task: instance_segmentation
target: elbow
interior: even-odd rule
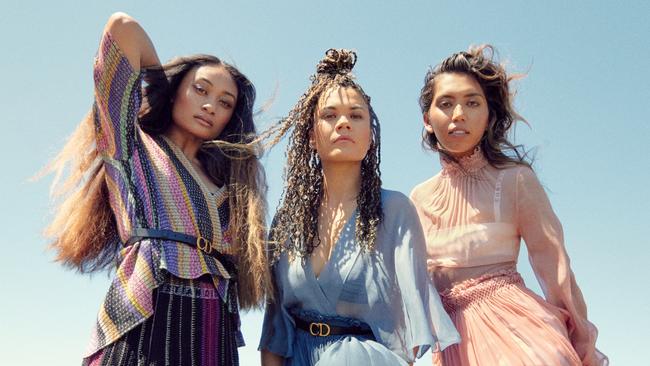
[[[138,24],[134,18],[127,14],[123,12],[117,12],[112,14],[109,18],[105,27],[105,31],[112,34],[121,32],[123,29],[132,27]]]

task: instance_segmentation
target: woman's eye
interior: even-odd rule
[[[220,103],[224,108],[229,109],[233,108],[232,104],[230,102],[223,100],[221,100]]]
[[[363,119],[363,116],[359,114],[353,114],[352,113],[351,118],[355,120]]]
[[[438,103],[438,107],[443,109],[450,108],[452,105],[453,104],[448,101],[442,101]]]
[[[195,84],[194,87],[195,91],[199,94],[201,95],[205,95],[207,92],[203,87],[198,84]]]
[[[481,104],[477,101],[471,100],[469,101],[468,101],[467,105],[470,107],[477,107]]]
[[[330,113],[328,114],[326,114],[322,115],[322,118],[328,120],[335,118],[335,115]]]

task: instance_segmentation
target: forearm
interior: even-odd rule
[[[142,68],[153,66],[160,65],[160,62],[152,42],[145,31],[135,19],[124,13],[118,13],[111,15],[105,27],[104,32],[109,32],[124,54],[135,71],[139,71]]]
[[[283,366],[284,364],[284,358],[278,355],[267,350],[262,350],[261,353],[261,362],[262,366]]]

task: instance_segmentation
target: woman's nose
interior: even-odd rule
[[[206,103],[202,105],[201,109],[205,112],[210,114],[214,114],[214,108],[212,104],[210,103]]]
[[[464,111],[461,105],[459,103],[454,109],[453,111],[452,118],[453,121],[464,121],[465,119]]]
[[[341,116],[338,120],[337,122],[336,129],[339,130],[343,128],[348,129],[350,129],[350,124],[348,118],[344,116]]]

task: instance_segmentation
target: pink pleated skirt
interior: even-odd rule
[[[568,312],[548,303],[542,298],[526,288],[520,275],[514,270],[507,270],[467,280],[441,293],[442,302],[461,336],[461,343],[446,348],[441,354],[434,354],[434,365],[454,366],[463,365],[495,365],[551,365],[555,366],[582,365],[581,361],[568,338],[567,328]]]

